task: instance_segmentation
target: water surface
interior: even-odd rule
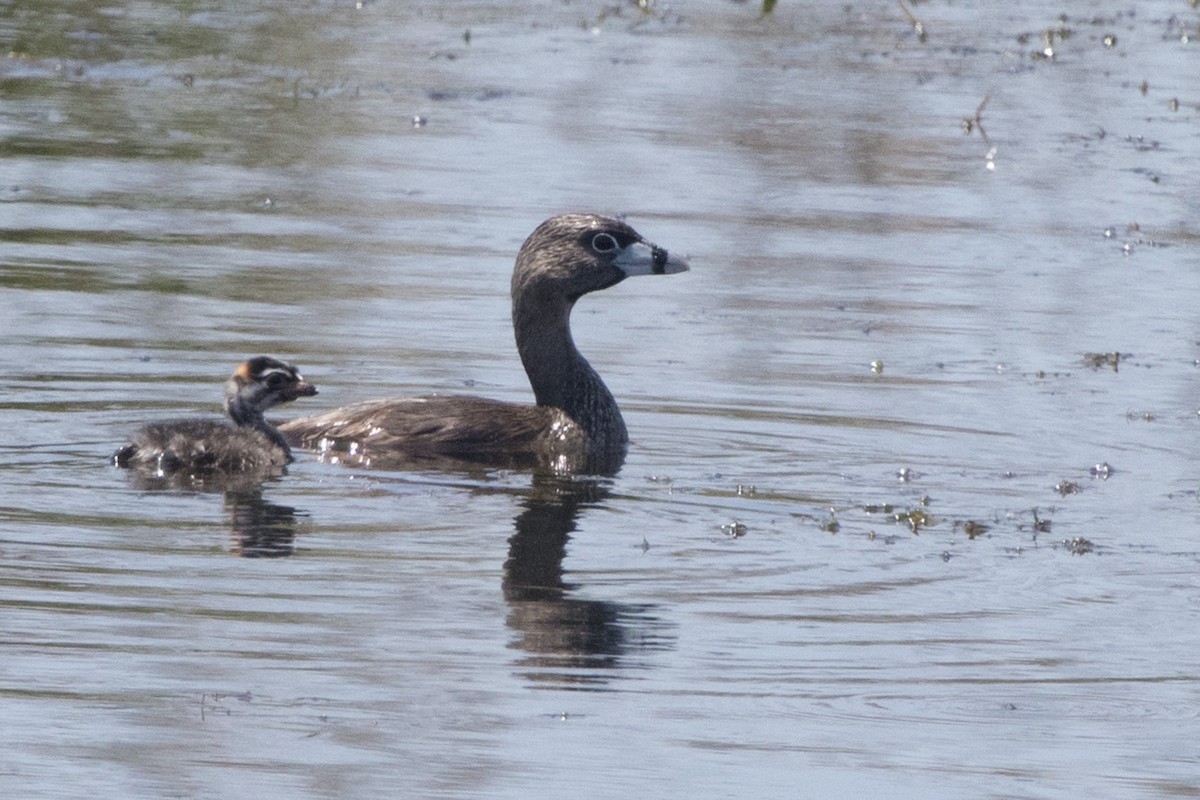
[[[1197,198],[1199,14],[1186,3],[1162,0],[1110,11],[1090,3],[910,4],[927,35],[922,42],[899,5],[827,3],[659,3],[391,4],[391,3],[0,4],[0,376],[8,433],[0,449],[0,774],[13,797],[745,797],[1190,797],[1200,792],[1200,634]],[[322,390],[288,414],[386,395],[465,391],[520,402],[530,397],[509,331],[508,276],[519,243],[546,215],[571,208],[622,214],[648,238],[690,259],[691,273],[629,281],[579,303],[575,339],[621,401],[634,443],[617,477],[558,481],[520,473],[354,470],[303,453],[283,479],[239,492],[155,487],[135,483],[104,460],[144,420],[217,413],[222,382],[239,359],[265,352],[295,361]]]

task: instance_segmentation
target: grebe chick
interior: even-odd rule
[[[630,276],[670,274],[688,270],[687,262],[650,243],[623,221],[592,214],[565,214],[547,219],[526,239],[517,256],[511,284],[512,316],[517,348],[534,393],[535,406],[464,396],[436,396],[368,401],[287,422],[279,428],[292,444],[321,450],[348,451],[369,463],[411,463],[448,461],[573,473],[614,474],[623,462],[628,442],[627,429],[613,395],[574,345],[568,319],[577,300],[585,294],[616,285]]]
[[[185,419],[148,424],[133,435],[130,442],[115,453],[112,459],[116,466],[152,471],[161,475],[182,473],[203,474],[255,472],[282,468],[293,459],[288,444],[276,429],[264,419],[263,412],[274,406],[300,397],[316,395],[318,390],[303,378],[294,366],[268,356],[258,356],[240,364],[226,383],[225,408],[234,425],[207,419]]]

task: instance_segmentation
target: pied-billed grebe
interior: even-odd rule
[[[225,408],[234,425],[207,419],[184,419],[148,424],[133,435],[130,442],[115,453],[111,460],[118,466],[152,471],[161,475],[184,473],[204,474],[250,472],[282,467],[292,460],[288,444],[275,428],[265,421],[263,414],[268,408],[300,397],[316,395],[318,390],[303,378],[294,366],[268,356],[257,356],[239,365],[226,384]]]
[[[614,473],[624,460],[628,439],[626,427],[612,393],[574,345],[568,320],[575,302],[586,293],[611,287],[629,276],[678,273],[689,269],[685,261],[652,244],[621,220],[590,214],[564,214],[547,219],[524,242],[517,257],[511,285],[512,317],[518,351],[534,392],[536,406],[463,396],[435,396],[367,401],[284,423],[279,429],[296,446],[355,453],[362,462],[405,463],[446,459],[489,465],[552,470],[556,472]]]

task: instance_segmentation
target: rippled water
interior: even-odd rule
[[[0,450],[0,773],[11,797],[955,797],[1189,797],[1200,793],[1200,466],[1200,284],[1196,278],[1200,15],[1187,2],[1012,4],[911,3],[924,42],[899,4],[779,3],[768,16],[754,3],[525,3],[0,3],[0,375],[7,434]],[[256,489],[222,492],[138,486],[104,459],[143,420],[217,412],[222,382],[240,358],[266,352],[295,361],[322,390],[288,414],[386,395],[465,391],[515,401],[529,398],[509,330],[507,280],[517,246],[543,217],[571,208],[624,214],[645,236],[691,260],[689,274],[633,280],[580,302],[575,338],[622,403],[634,444],[615,479],[558,481],[523,474],[350,470],[303,454],[285,477]]]

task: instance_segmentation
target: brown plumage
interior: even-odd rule
[[[317,394],[316,388],[302,377],[295,367],[273,358],[260,356],[241,363],[226,384],[225,408],[233,425],[216,420],[202,419],[181,419],[148,424],[136,432],[129,443],[116,452],[111,460],[118,466],[152,472],[160,476],[179,474],[205,475],[279,470],[292,460],[288,444],[274,427],[265,421],[263,414],[270,407],[299,398]]]
[[[346,451],[372,463],[432,463],[447,460],[503,467],[545,469],[561,473],[614,473],[623,462],[629,437],[614,397],[573,343],[568,319],[576,301],[585,294],[615,285],[630,276],[675,273],[689,269],[685,261],[644,240],[632,227],[619,220],[591,214],[567,214],[549,218],[532,233],[519,250],[512,279],[512,316],[518,350],[534,393],[536,405],[518,404],[467,396],[435,396],[367,401],[284,423],[279,429],[293,445],[324,450]]]

